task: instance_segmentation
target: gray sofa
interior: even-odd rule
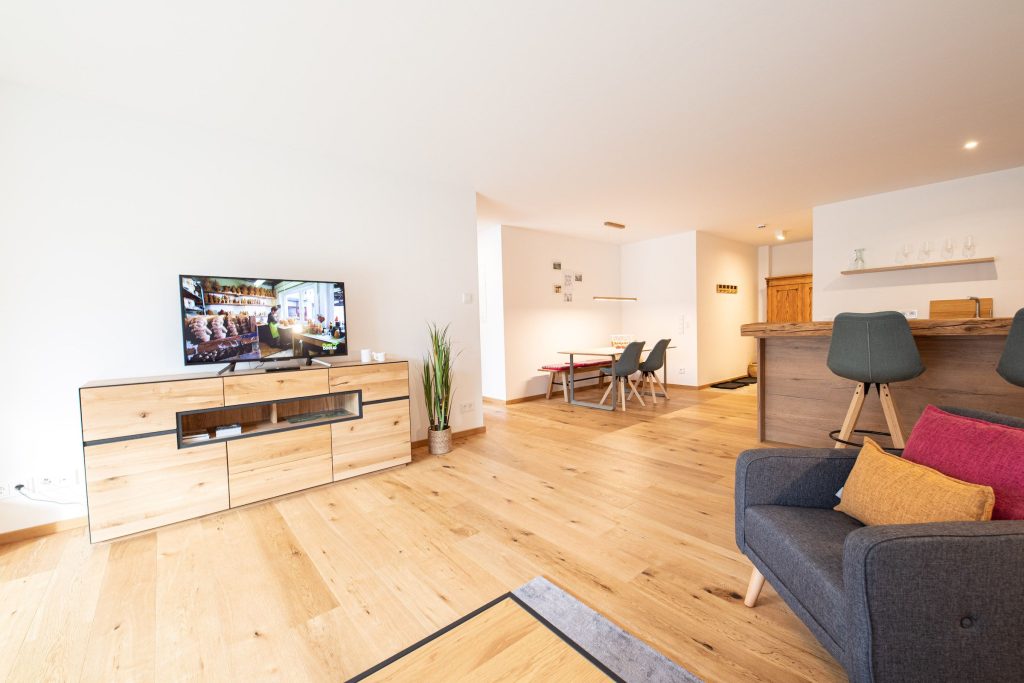
[[[865,527],[854,519],[832,509],[839,502],[835,496],[853,467],[858,451],[851,449],[760,449],[743,452],[737,463],[735,499],[737,545],[828,651],[843,665],[852,681],[997,681],[1024,680],[1024,521],[959,522]],[[945,410],[1023,428],[1023,419],[946,407]],[[752,577],[753,604],[759,590]]]

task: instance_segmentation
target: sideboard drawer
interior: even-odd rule
[[[328,371],[324,369],[305,370],[234,376],[228,376],[223,379],[224,387],[224,405],[235,405],[249,403],[255,403],[318,395],[329,393],[328,386]]]
[[[322,426],[297,429],[228,442],[228,463],[231,507],[237,506],[332,482],[331,425]]]
[[[179,450],[175,434],[125,440],[85,447],[85,473],[88,497],[90,533],[93,543],[228,509],[228,497],[226,451],[223,443],[208,444]]]
[[[409,396],[409,369],[407,361],[359,366],[349,366],[337,367],[329,369],[330,379],[330,392],[337,392],[361,389],[363,402],[385,399],[399,398]]]
[[[409,414],[409,401],[407,399],[368,405],[364,405],[362,419],[331,424],[332,434],[333,468],[335,481],[372,471],[411,462],[411,444]]]
[[[176,429],[176,412],[223,406],[223,384],[220,378],[200,379],[117,385],[102,387],[82,388],[80,394],[83,435],[84,442],[144,434]]]

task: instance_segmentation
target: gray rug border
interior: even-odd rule
[[[704,683],[700,679],[646,644],[609,621],[603,616],[543,577],[537,577],[511,592],[518,598],[591,656],[628,683]]]

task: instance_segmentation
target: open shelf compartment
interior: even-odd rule
[[[362,418],[362,390],[354,390],[305,397],[181,412],[177,413],[177,437],[179,449],[206,444],[226,441]]]

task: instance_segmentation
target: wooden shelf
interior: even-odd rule
[[[871,268],[856,269],[841,271],[841,275],[859,275],[863,274],[931,268],[949,266],[954,266],[991,263],[995,262],[995,257],[986,257],[984,258],[979,258],[930,262]]]

